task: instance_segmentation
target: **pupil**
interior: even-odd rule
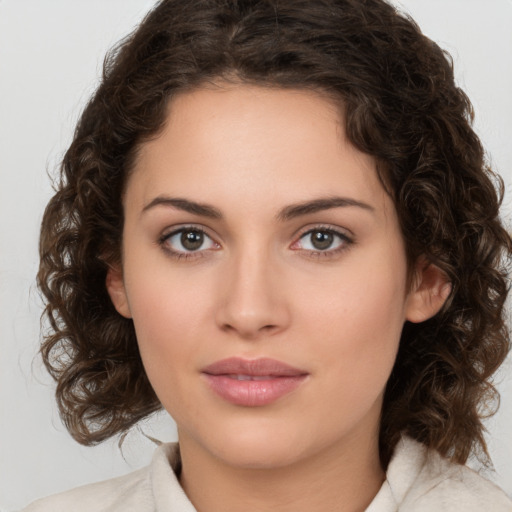
[[[316,248],[314,249],[323,250],[327,249],[332,245],[333,241],[333,234],[325,231],[317,231],[312,233],[312,245]]]
[[[196,231],[188,231],[182,233],[181,238],[181,242],[183,247],[188,250],[193,251],[199,249],[203,243],[204,237],[203,233]]]

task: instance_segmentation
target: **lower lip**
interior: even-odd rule
[[[239,380],[223,375],[219,375],[203,374],[212,390],[223,399],[235,405],[250,407],[255,407],[267,405],[272,403],[295,390],[305,379],[306,375],[276,377],[271,377],[267,380]]]

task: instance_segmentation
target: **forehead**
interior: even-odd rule
[[[381,202],[385,193],[377,176],[375,162],[372,157],[357,150],[345,137],[343,113],[340,104],[324,95],[312,91],[243,85],[226,84],[219,86],[205,87],[177,95],[169,104],[166,124],[159,136],[141,146],[131,180],[146,201],[163,191],[178,195],[192,195],[201,200],[211,198],[214,193],[220,202],[236,196],[242,198],[250,190],[254,199],[260,202],[269,197],[286,202],[304,201],[311,197],[328,196],[334,193],[351,196],[363,200],[378,197]]]

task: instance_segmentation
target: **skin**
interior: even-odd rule
[[[346,139],[339,109],[329,100],[314,92],[222,84],[181,94],[171,101],[167,123],[160,135],[142,146],[124,196],[123,268],[110,270],[106,286],[119,313],[133,319],[144,366],[160,401],[177,423],[183,463],[181,483],[198,511],[326,510],[364,510],[378,491],[385,477],[378,455],[378,429],[384,389],[394,363],[404,321],[423,322],[438,311],[450,289],[436,267],[418,263],[411,288],[407,290],[407,266],[404,244],[393,202],[378,180],[374,159],[356,149]],[[306,371],[308,375],[298,388],[269,405],[251,408],[232,404],[213,393],[200,373],[205,366],[233,355],[247,359],[270,357]],[[348,198],[350,204],[322,208],[290,214],[290,206],[332,197]],[[186,251],[176,230],[193,227],[206,233],[198,250]],[[183,203],[169,202],[170,197],[214,207],[217,218],[183,210]],[[320,237],[332,236],[332,245],[319,251],[312,243],[311,229]]]

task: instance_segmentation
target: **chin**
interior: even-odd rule
[[[225,443],[222,449],[223,455],[226,462],[230,461],[231,465],[249,469],[273,469],[282,468],[313,459],[317,455],[327,449],[334,442],[332,432],[319,432],[315,429],[311,430],[301,425],[300,428],[293,429],[288,422],[283,425],[274,425],[270,428],[258,428],[235,435],[230,431],[229,443]]]
[[[248,469],[269,469],[287,466],[301,459],[303,453],[309,451],[306,445],[310,444],[312,438],[300,432],[294,432],[289,423],[280,426],[279,422],[265,420],[253,421],[233,421],[228,425],[217,429],[212,424],[206,436],[199,436],[195,438],[201,444],[203,449],[209,452],[217,459],[230,466]]]
[[[223,447],[218,455],[227,464],[233,467],[244,469],[260,469],[264,470],[281,468],[292,465],[296,462],[301,459],[296,446],[284,445],[282,442],[269,440],[263,443],[254,441],[248,442],[230,443],[229,447]]]

